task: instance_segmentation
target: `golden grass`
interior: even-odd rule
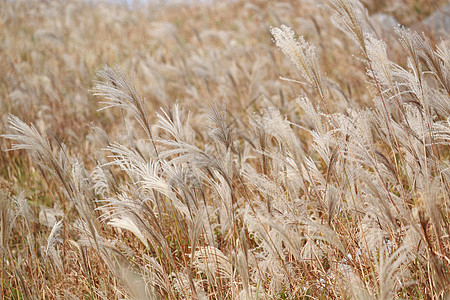
[[[399,96],[383,86],[370,64],[357,45],[331,24],[329,14],[311,1],[222,1],[201,5],[151,6],[130,10],[113,4],[72,1],[0,1],[0,38],[0,134],[7,134],[0,141],[1,297],[5,299],[139,298],[162,299],[202,298],[221,299],[390,298],[448,298],[450,281],[449,206],[449,139],[445,135],[445,113],[434,106],[427,121],[440,126],[419,152],[416,165],[412,166],[407,143],[415,143],[414,127],[401,127],[405,112],[390,102],[388,124],[384,129],[384,119],[364,119],[363,109],[380,109],[384,94],[398,100]],[[313,46],[326,82],[324,97],[278,49],[269,30],[286,24]],[[368,1],[369,13],[389,12],[405,25],[416,24],[447,1]],[[144,116],[122,109],[105,109],[106,96],[119,92],[117,70],[121,70],[136,90],[125,95],[141,95],[146,109]],[[50,146],[44,151],[25,150],[5,151],[21,140],[11,128],[11,114],[34,126]],[[388,45],[388,59],[408,69],[405,52],[394,38]],[[427,87],[445,101],[450,100],[440,77],[423,74]],[[356,151],[359,129],[375,138],[368,159]],[[316,144],[319,138],[329,138],[328,161]],[[97,73],[110,65],[113,79],[102,83]],[[313,117],[316,112],[322,125],[318,126]],[[415,104],[423,107],[427,101],[420,99]],[[295,101],[299,95],[311,99]],[[421,59],[425,71],[431,68]],[[397,92],[409,92],[401,85]],[[383,108],[377,116],[385,117]]]

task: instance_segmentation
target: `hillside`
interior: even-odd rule
[[[0,247],[2,299],[350,299],[445,299],[450,296],[450,95],[449,8],[446,1],[331,0],[327,1],[213,1],[206,3],[169,5],[145,4],[136,9],[107,2],[80,1],[0,1]]]

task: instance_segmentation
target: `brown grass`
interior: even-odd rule
[[[449,195],[450,119],[448,35],[441,44],[404,30],[388,37],[387,49],[375,36],[354,1],[332,1],[327,10],[306,1],[219,1],[204,5],[146,6],[133,10],[111,4],[79,1],[0,1],[0,112],[0,147],[0,228],[1,298],[10,299],[134,298],[139,299],[224,299],[389,298],[442,299],[450,295]],[[366,1],[368,13],[387,12],[409,27],[418,22],[447,2],[446,1]],[[352,17],[352,7],[359,17],[344,33],[332,25],[330,15],[341,12],[341,22]],[[286,25],[305,40],[292,36]]]

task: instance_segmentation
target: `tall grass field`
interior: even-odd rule
[[[174,4],[166,1],[128,2],[69,0],[0,0],[0,299],[203,299],[450,299],[450,6],[446,0],[267,0],[205,1]]]

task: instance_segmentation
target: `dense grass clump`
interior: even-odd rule
[[[307,1],[277,2],[253,0],[169,6],[145,5],[135,10],[109,3],[76,1],[2,1],[0,53],[2,57],[1,97],[0,228],[1,297],[7,299],[122,299],[300,299],[307,298],[366,299],[444,299],[450,295],[450,55],[448,37],[435,32],[417,33],[421,21],[446,1],[367,1],[368,10],[357,0],[331,0],[318,4]],[[384,28],[373,15],[390,11],[404,26]]]

